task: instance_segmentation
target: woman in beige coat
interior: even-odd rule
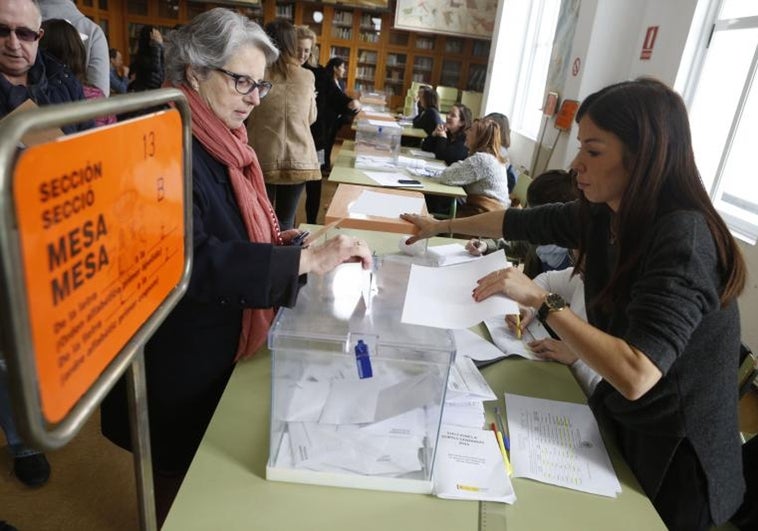
[[[279,49],[279,59],[266,70],[266,78],[273,83],[273,87],[265,99],[253,111],[247,124],[249,143],[257,154],[263,173],[269,198],[274,207],[282,231],[293,228],[296,209],[306,181],[321,179],[320,166],[310,128],[317,117],[313,73],[301,67],[297,54],[298,43],[296,29],[289,21],[278,19],[265,26],[266,32]]]

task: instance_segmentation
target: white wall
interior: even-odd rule
[[[580,99],[610,83],[645,75],[656,77],[673,86],[677,77],[690,28],[696,15],[697,0],[668,0],[664,2],[657,0],[582,0],[572,51],[571,62],[578,57],[582,63],[580,71],[575,77],[570,72],[560,95],[561,99]],[[739,302],[741,314],[743,340],[754,349],[758,351],[758,327],[755,323],[758,312],[758,247],[740,242],[740,247],[746,259],[749,273],[746,289]],[[576,126],[569,133],[560,136],[550,163],[550,167],[567,167],[576,152]],[[537,143],[514,130],[509,153],[515,164],[529,166]],[[500,34],[497,55],[493,53],[491,64],[512,67],[519,57],[504,58],[500,54],[508,54],[508,35]],[[648,26],[660,26],[650,60],[640,60],[640,53]],[[499,84],[508,76],[503,72],[486,88],[485,101],[495,101],[498,94],[509,93]],[[551,146],[556,134],[551,122],[546,131],[543,148]],[[504,0],[505,7],[500,14],[504,18],[513,7],[508,4],[525,4],[517,0]],[[506,25],[501,18],[497,25]]]

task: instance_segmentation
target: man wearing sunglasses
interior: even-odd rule
[[[82,86],[68,68],[50,56],[38,50],[39,40],[43,33],[41,29],[41,14],[36,0],[1,0],[0,5],[0,119],[29,99],[39,106],[76,101],[84,99]],[[92,128],[92,120],[62,127],[65,134]]]
[[[84,99],[82,85],[65,66],[38,50],[39,39],[42,35],[40,9],[34,0],[0,0],[0,119],[26,101],[31,100],[37,105],[44,105],[69,102]],[[31,487],[41,486],[48,481],[51,467],[41,452],[25,446],[16,429],[9,397],[6,366],[0,353],[0,424],[5,434],[14,463],[14,472],[20,481]],[[61,127],[67,133],[85,129],[93,124],[89,122]]]

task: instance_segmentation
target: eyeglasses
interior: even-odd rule
[[[258,95],[261,100],[269,93],[273,85],[268,81],[255,81],[248,76],[231,72],[221,68],[216,68],[216,70],[234,79],[237,92],[243,95],[250,94],[253,90],[258,89]]]
[[[15,33],[16,37],[20,40],[26,42],[36,42],[40,37],[42,32],[33,30],[29,28],[23,27],[11,28],[8,26],[0,24],[0,38],[5,38],[9,37],[11,33]]]

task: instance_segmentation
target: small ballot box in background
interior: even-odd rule
[[[356,167],[376,168],[380,170],[382,166],[396,167],[400,152],[402,127],[393,121],[386,121],[371,119],[357,121],[355,143]]]
[[[295,308],[281,308],[269,334],[269,347],[272,353],[272,402],[269,457],[266,476],[270,480],[419,493],[431,493],[432,470],[449,371],[455,355],[455,343],[451,331],[400,323],[410,265],[406,262],[386,259],[371,272],[362,270],[359,264],[345,264],[323,277],[313,276],[301,291]]]

